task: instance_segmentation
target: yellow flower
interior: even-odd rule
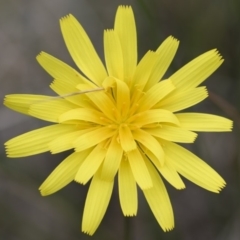
[[[83,74],[79,73],[69,66],[44,52],[37,56],[38,63],[55,79],[50,86],[60,97],[53,97],[38,95],[15,94],[6,96],[5,105],[14,110],[55,124],[23,134],[6,142],[6,150],[8,157],[15,158],[32,155],[48,151],[54,154],[71,149],[75,149],[73,153],[62,162],[50,175],[40,187],[41,194],[45,196],[54,193],[73,181],[85,184],[92,178],[85,205],[82,223],[82,231],[91,235],[95,232],[105,213],[112,193],[115,176],[118,172],[118,185],[121,208],[125,216],[135,216],[137,212],[137,184],[142,191],[149,205],[158,222],[165,232],[174,228],[174,219],[171,204],[166,190],[160,175],[177,189],[185,188],[181,175],[198,185],[210,191],[217,193],[225,186],[225,182],[215,171],[199,158],[184,148],[175,143],[193,143],[197,135],[194,131],[231,131],[232,121],[222,117],[201,113],[178,113],[182,110],[192,106],[204,100],[208,95],[206,87],[197,87],[221,65],[223,61],[217,50],[208,51],[191,61],[167,79],[162,79],[176,52],[179,42],[174,38],[170,36],[162,43],[156,51],[148,51],[137,64],[137,42],[135,22],[131,7],[120,6],[117,11],[114,25],[114,29],[104,31],[104,49],[106,68],[102,63],[85,31],[75,18],[71,15],[62,18],[60,22],[62,33],[67,47],[74,61]]]

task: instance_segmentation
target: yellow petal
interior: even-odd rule
[[[128,6],[119,6],[116,14],[114,28],[119,37],[121,45],[123,57],[124,79],[128,82],[131,77],[132,77],[136,67],[137,63],[137,38],[135,21],[133,13],[132,8]]]
[[[158,158],[157,160],[157,157],[147,148],[145,146],[141,144],[140,145],[139,143],[140,147],[144,153],[143,155],[142,153],[142,156],[146,162],[147,161],[149,160],[157,167],[155,168],[160,169],[162,166],[162,162],[161,164]],[[164,157],[164,163],[165,161],[165,155]]]
[[[163,182],[162,181],[158,173],[149,161],[145,161],[146,165],[151,176],[152,177],[153,187],[148,189],[144,189],[143,192],[148,203],[157,221],[164,231],[168,231],[174,228],[174,217],[172,208],[170,200],[167,192]]]
[[[126,83],[117,79],[116,78],[117,91],[116,89],[117,95],[117,99],[116,97],[117,103],[117,107],[121,117],[124,118],[127,114],[129,110],[130,106],[130,93],[129,88]]]
[[[159,47],[156,52],[158,54],[158,58],[152,70],[152,72],[150,76],[146,85],[145,90],[147,90],[152,87],[158,82],[161,80],[167,70],[173,59],[176,53],[179,43],[179,41],[173,37],[171,36],[169,36]]]
[[[31,105],[29,109],[29,115],[33,116],[40,119],[51,122],[58,122],[59,116],[68,111],[74,108],[75,108],[79,107],[69,102],[64,99],[56,99],[49,97],[49,99],[44,101],[37,102]]]
[[[42,184],[39,189],[41,193],[42,196],[46,196],[52,194],[61,189],[74,180],[74,176],[75,176],[77,172],[79,167],[85,159],[89,153],[90,153],[91,149],[89,149],[82,152],[77,153],[75,152],[73,153],[61,162],[53,171]]]
[[[115,98],[115,91],[116,85],[115,87],[116,80],[117,78],[110,76],[106,78],[105,78],[104,82],[103,80],[102,86],[105,90],[106,93],[109,89],[110,90],[112,95],[114,95]],[[122,81],[121,79],[120,81]],[[111,87],[111,91],[110,89]]]
[[[225,182],[219,174],[203,161],[195,155],[189,151],[178,145],[170,142],[164,142],[164,150],[169,159],[177,171],[182,175],[197,185],[210,191],[218,193],[225,186]]]
[[[102,119],[104,119],[105,115],[98,111],[93,109],[83,108],[75,108],[77,109],[73,109],[66,112],[61,115],[60,114],[59,121],[60,123],[71,120],[78,120],[90,122],[96,123],[102,125],[106,125],[106,122]]]
[[[37,60],[42,67],[55,79],[59,79],[64,82],[67,82],[70,86],[75,86],[82,83],[87,83],[88,81],[74,69],[65,63],[47,53],[43,52],[42,52],[37,56]]]
[[[6,142],[5,144],[7,155],[8,157],[15,158],[33,155],[45,152],[50,150],[49,149],[48,144],[54,139],[64,134],[77,130],[76,126],[69,125],[65,125],[55,124],[57,125],[52,125],[35,130],[25,133],[14,138]]]
[[[168,159],[168,157],[166,157],[164,164],[165,165],[157,169],[159,170],[159,171],[168,182],[177,189],[184,189],[185,187],[185,185],[182,180],[175,168],[173,164],[171,164],[171,160]]]
[[[137,67],[134,74],[131,85],[133,87],[137,86],[137,89],[143,90],[146,84],[151,73],[152,69],[155,64],[157,60],[158,55],[154,52],[150,51],[148,51],[143,57],[137,66]],[[135,90],[135,88],[131,88],[133,89],[134,92]]]
[[[117,111],[117,110],[114,103],[111,100],[107,94],[103,92],[93,92],[88,94],[88,98],[97,106],[99,110],[103,112],[106,116],[107,117],[113,121],[115,121],[115,114]]]
[[[154,135],[153,136],[161,138],[169,141],[187,143],[192,143],[196,139],[197,135],[196,133],[189,131],[183,128],[172,126],[164,125],[164,124],[156,128],[149,128],[143,129],[150,134]]]
[[[162,166],[164,163],[164,152],[159,142],[151,135],[147,132],[143,130],[139,129],[137,129],[133,131],[133,136],[135,140],[139,142],[143,145],[155,155]]]
[[[82,130],[78,129],[78,131],[71,132],[63,135],[57,138],[56,138],[48,144],[50,152],[53,154],[54,154],[68,150],[73,148],[73,142],[80,136],[84,134],[94,130],[98,128],[94,127],[94,128],[89,127],[89,128]]]
[[[189,89],[185,91],[177,92],[176,93],[172,92],[171,94],[154,106],[154,108],[163,108],[170,111],[174,112],[182,110],[197,104],[198,103],[202,101],[206,98],[208,97],[208,95],[206,87],[199,87],[197,88]]]
[[[114,135],[114,131],[111,129],[107,127],[101,127],[97,129],[96,129],[85,134],[84,134],[76,139],[73,144],[75,148],[75,151],[80,152],[78,151],[82,151],[99,143],[113,136]]]
[[[179,119],[180,125],[182,128],[194,131],[200,131],[207,132],[211,131],[212,132],[216,132],[231,131],[233,123],[232,121],[226,118],[214,115],[209,114],[197,113],[180,113],[175,116]]]
[[[119,170],[118,178],[119,190],[119,195],[121,208],[124,215],[125,216],[135,216],[137,213],[138,204],[137,193],[137,187],[128,161],[124,159],[121,163]]]
[[[129,120],[129,122],[133,123],[134,125],[143,126],[148,124],[165,122],[172,123],[178,125],[179,125],[179,121],[178,120],[172,112],[162,109],[153,109],[146,111],[136,114],[132,117]]]
[[[127,153],[127,155],[132,172],[135,179],[135,180],[141,189],[147,189],[152,187],[152,180],[150,175],[143,158],[141,154],[138,149],[136,149]]]
[[[117,123],[122,121],[122,119],[127,118],[126,115],[129,114],[130,102],[130,91],[128,85],[123,81],[113,77],[109,77],[104,80],[103,85],[106,91],[105,92],[113,104],[112,106],[108,105],[110,106],[105,111],[116,119],[111,119],[116,122],[118,122]]]
[[[106,148],[104,148],[104,141],[96,146],[86,158],[78,170],[74,180],[82,184],[86,184],[90,179],[96,172],[98,170],[106,155]]]
[[[121,124],[119,128],[119,137],[122,149],[126,152],[132,151],[133,150],[137,148],[135,147],[137,147],[134,139],[132,135],[132,133],[128,126],[129,125],[123,124]]]
[[[199,56],[187,64],[172,75],[169,77],[177,88],[181,88],[181,90],[185,90],[196,87],[199,85],[209,76],[222,64],[223,60],[220,55],[216,49],[213,49]]]
[[[139,112],[141,111],[145,111],[150,109],[161,100],[165,97],[171,92],[175,89],[174,85],[173,85],[171,80],[164,80],[166,81],[162,81],[156,84],[150,89],[149,89],[139,102],[139,107],[137,111]]]
[[[29,108],[31,104],[43,101],[49,100],[49,96],[39,95],[21,94],[13,94],[9,95],[6,95],[4,99],[4,105],[13,110],[21,113],[29,115]]]
[[[82,227],[82,231],[92,236],[98,227],[105,213],[111,197],[114,182],[102,181],[99,175],[101,174],[99,174],[94,175],[94,176],[88,191],[83,214]]]
[[[103,80],[108,76],[105,69],[91,42],[89,38],[84,30],[78,21],[70,14],[60,20],[61,29],[67,47],[72,57],[76,64],[84,74],[98,85],[100,85]]]
[[[80,107],[93,108],[94,108],[95,105],[90,101],[86,94],[81,94],[79,89],[77,89],[77,85],[72,85],[69,83],[65,81],[57,79],[56,79],[51,83],[50,88],[54,91],[60,96],[54,98],[63,98],[68,101],[71,102]],[[96,88],[94,84],[94,87],[90,85],[88,89],[92,89]]]
[[[112,30],[105,30],[104,33],[104,49],[106,65],[108,72],[109,76],[112,76],[117,78],[123,80],[123,73],[124,75],[123,66],[123,56],[122,52],[121,45],[119,38],[116,32]]]
[[[115,136],[114,136],[107,150],[105,158],[102,166],[101,179],[107,181],[113,181],[116,174],[119,168],[123,154],[123,150],[120,144],[117,140]]]

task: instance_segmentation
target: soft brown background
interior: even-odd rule
[[[65,61],[75,67],[65,47],[59,28],[59,19],[69,13],[75,15],[90,36],[100,55],[103,56],[103,29],[112,28],[116,9],[119,4],[129,4],[133,6],[138,30],[139,58],[149,49],[155,50],[167,36],[172,35],[180,40],[180,47],[167,75],[176,70],[198,55],[213,48],[219,49],[226,62],[205,83],[213,95],[192,110],[212,113],[233,118],[235,122],[233,133],[200,133],[195,143],[191,146],[191,150],[216,169],[226,180],[227,186],[219,195],[208,192],[186,181],[187,189],[178,192],[166,183],[175,213],[175,229],[169,233],[163,233],[153,216],[141,192],[139,190],[139,209],[137,217],[129,219],[124,218],[120,209],[117,190],[113,194],[109,208],[97,232],[91,238],[81,233],[80,226],[84,203],[88,187],[73,183],[50,197],[41,197],[37,188],[54,168],[68,153],[60,154],[52,156],[48,153],[21,159],[6,159],[4,151],[3,143],[14,136],[48,124],[39,120],[24,116],[1,106],[0,111],[0,209],[0,240],[71,240],[88,239],[119,240],[126,239],[128,231],[131,240],[161,239],[166,240],[240,240],[240,183],[239,132],[240,84],[240,0],[134,0],[130,1],[104,0],[1,0],[0,5],[0,92],[2,100],[5,94],[17,93],[52,94],[48,87],[52,79],[40,68],[35,59],[36,54],[43,50]]]

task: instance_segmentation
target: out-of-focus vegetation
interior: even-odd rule
[[[218,49],[226,62],[204,83],[211,93],[209,98],[191,110],[222,115],[233,119],[235,123],[233,133],[200,133],[195,143],[188,147],[221,174],[227,182],[226,188],[219,194],[210,193],[185,180],[186,189],[179,192],[166,183],[175,213],[175,230],[165,234],[158,225],[141,193],[139,191],[139,209],[137,217],[125,220],[121,212],[116,188],[106,215],[98,230],[91,239],[120,240],[124,239],[127,230],[132,240],[158,239],[169,240],[236,240],[240,238],[240,161],[239,157],[240,141],[240,117],[238,113],[240,106],[240,2],[236,0],[134,0],[130,1],[106,0],[41,0],[9,0],[0,2],[0,78],[1,84],[0,93],[3,99],[5,94],[18,93],[53,94],[47,87],[52,79],[39,67],[34,57],[43,50],[65,61],[75,67],[65,47],[60,31],[58,19],[69,13],[75,15],[89,34],[100,55],[103,56],[103,29],[112,28],[115,12],[119,4],[131,4],[135,14],[138,32],[139,59],[149,49],[155,50],[166,37],[172,35],[180,40],[180,47],[166,77],[192,59],[204,52],[214,48]],[[13,137],[44,125],[41,121],[12,112],[2,106],[0,110],[0,137],[1,143],[0,154],[0,240],[65,240],[90,239],[80,232],[81,219],[88,186],[82,186],[74,182],[54,195],[42,198],[37,189],[47,176],[68,153],[60,154],[52,156],[48,153],[21,159],[6,159],[2,143]]]

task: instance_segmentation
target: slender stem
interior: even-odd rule
[[[131,235],[132,230],[131,221],[132,220],[131,217],[124,217],[124,240],[132,240],[132,235],[131,237],[132,233]]]

